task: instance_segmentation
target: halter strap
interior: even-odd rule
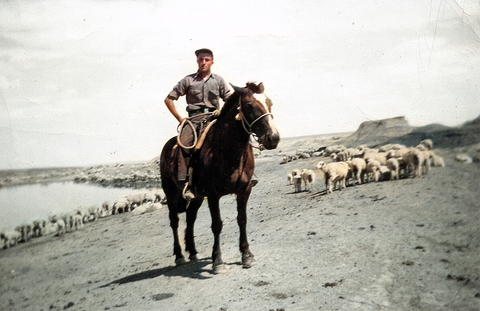
[[[252,127],[256,122],[257,122],[265,117],[270,115],[273,119],[273,114],[269,112],[263,114],[250,123],[246,120],[245,116],[243,113],[241,103],[242,105],[241,99],[242,101],[242,96],[240,96],[239,99],[238,105],[240,112],[242,115],[241,119],[242,123],[242,125],[247,134],[251,135],[256,136],[254,132],[253,134]]]
[[[271,113],[266,113],[260,116],[251,123],[250,122],[249,124],[244,115],[243,115],[242,120],[242,124],[245,131],[250,135],[254,134],[252,130],[252,126],[258,121],[269,115],[273,118],[273,114]],[[243,112],[241,113],[243,114]],[[248,129],[247,127],[248,125]]]

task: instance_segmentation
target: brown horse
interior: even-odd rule
[[[201,148],[193,154],[191,164],[193,168],[192,187],[196,196],[187,207],[187,203],[182,196],[182,190],[177,179],[177,170],[174,157],[174,147],[176,143],[176,138],[170,139],[164,146],[160,159],[160,165],[162,186],[166,195],[169,212],[170,224],[173,231],[175,263],[178,265],[186,263],[179,241],[178,231],[179,213],[186,212],[185,248],[189,255],[189,259],[193,261],[198,260],[194,239],[194,223],[197,216],[197,212],[205,197],[207,197],[212,221],[212,230],[214,237],[214,242],[212,255],[213,267],[213,273],[221,273],[224,267],[220,245],[220,235],[222,228],[222,222],[219,204],[220,197],[229,194],[236,194],[237,202],[237,219],[240,230],[240,249],[242,256],[242,263],[244,268],[249,268],[254,261],[254,257],[249,248],[246,232],[247,215],[246,208],[252,187],[250,182],[254,172],[254,158],[252,148],[249,142],[251,133],[257,136],[258,142],[267,149],[275,149],[280,139],[279,134],[273,122],[273,117],[268,107],[258,99],[256,94],[262,94],[264,89],[263,84],[248,83],[245,88],[234,87],[235,92],[229,97],[215,123],[210,130]]]

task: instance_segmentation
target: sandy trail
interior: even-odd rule
[[[200,208],[196,228],[196,241],[202,260],[175,268],[167,207],[137,217],[131,213],[116,215],[86,225],[84,229],[61,237],[42,237],[1,252],[0,306],[2,310],[304,310],[362,309],[411,310],[419,309],[479,310],[479,217],[480,197],[479,164],[461,164],[454,162],[452,153],[442,151],[447,164],[446,168],[433,168],[428,175],[419,178],[352,186],[325,196],[323,182],[320,177],[313,192],[293,193],[293,186],[286,186],[286,173],[294,168],[313,168],[319,157],[278,165],[278,158],[258,158],[256,173],[261,181],[253,190],[248,209],[248,233],[252,251],[258,262],[250,269],[242,269],[238,247],[238,229],[234,196],[222,198],[222,213],[224,224],[222,235],[222,252],[228,268],[224,275],[212,275],[210,256],[213,240],[207,203]]]

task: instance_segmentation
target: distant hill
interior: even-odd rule
[[[359,128],[353,133],[342,140],[343,144],[350,147],[357,146],[362,144],[375,145],[379,144],[394,137],[401,136],[412,132],[415,128],[409,125],[408,121],[403,116],[391,118],[371,121],[366,121],[360,124]]]
[[[433,124],[416,128],[409,133],[388,139],[382,142],[381,144],[394,143],[399,143],[408,146],[416,146],[421,141],[425,139],[432,139],[436,148],[452,148],[468,146],[480,143],[480,116],[471,121],[469,121],[458,127],[449,127],[437,124]]]
[[[376,147],[390,143],[397,143],[409,146],[417,146],[423,139],[433,139],[435,148],[452,148],[468,146],[480,143],[480,116],[458,127],[450,127],[443,125],[434,123],[421,127],[412,127],[404,117],[398,117],[373,121],[368,121],[361,123],[357,130],[352,133],[339,133],[323,134],[295,137],[283,137],[280,142],[278,148],[274,150],[265,150],[261,153],[265,155],[279,153],[293,154],[297,151],[301,150],[305,151],[311,149],[319,150],[323,149],[327,146],[341,144],[347,147],[356,147],[362,144],[365,144],[370,147]]]

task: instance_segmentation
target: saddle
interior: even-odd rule
[[[174,162],[177,163],[178,180],[187,180],[190,174],[188,171],[191,156],[202,147],[208,133],[211,128],[216,121],[211,119],[209,115],[205,119],[205,114],[191,117],[184,120],[178,127],[177,144],[173,147],[171,156]]]

